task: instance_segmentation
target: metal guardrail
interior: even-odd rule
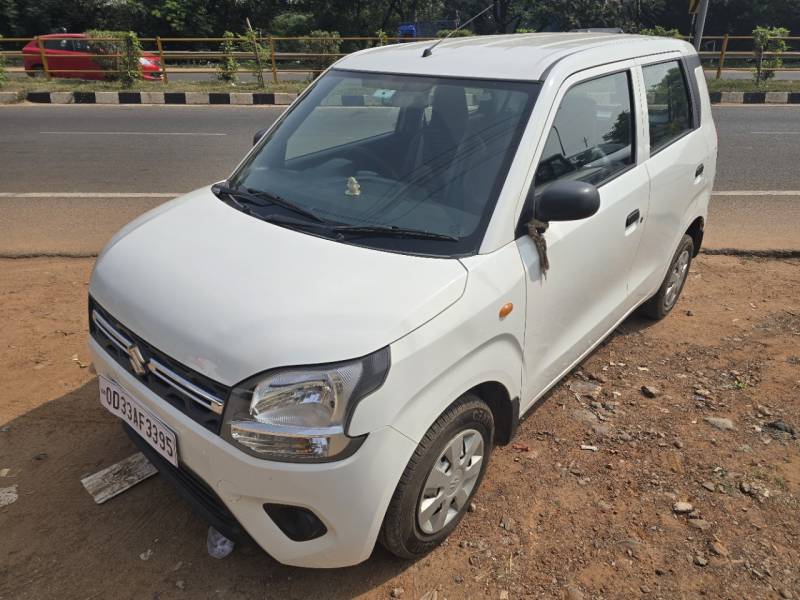
[[[253,69],[240,64],[237,73],[271,73],[273,82],[278,83],[280,73],[313,73],[321,70],[317,63],[302,67],[302,62],[311,62],[321,59],[329,64],[350,52],[318,53],[280,50],[279,45],[292,42],[296,45],[306,42],[329,42],[334,41],[351,46],[360,46],[351,51],[393,42],[430,40],[436,38],[408,38],[390,37],[384,38],[355,36],[330,38],[309,36],[290,37],[266,36],[251,38],[239,37],[232,39],[219,37],[175,38],[157,36],[153,38],[138,38],[144,50],[158,59],[162,81],[168,82],[169,73],[218,73],[220,64],[227,58],[232,57],[240,62],[253,63]],[[109,76],[123,71],[119,69],[92,69],[54,68],[51,59],[76,57],[77,52],[46,49],[43,43],[47,40],[66,40],[79,39],[86,42],[114,41],[114,38],[76,38],[72,35],[48,35],[29,38],[0,38],[0,54],[17,62],[22,62],[26,56],[35,57],[36,65],[41,66],[43,75],[49,79],[67,74],[102,74]],[[232,41],[241,48],[230,53],[208,48]],[[23,66],[7,66],[7,72],[31,72]],[[256,45],[267,51],[268,66],[261,64],[262,55]],[[23,48],[32,41],[36,43],[36,52],[24,52]],[[120,58],[121,54],[97,54],[105,59]],[[188,45],[206,46],[196,50],[177,49]],[[16,45],[19,49],[3,50],[4,44]],[[240,49],[248,44],[254,46],[252,51]],[[194,62],[206,63],[199,65],[190,65]]]
[[[329,38],[308,36],[290,37],[269,35],[253,38],[238,37],[233,40],[221,37],[200,37],[192,38],[160,37],[138,38],[144,50],[158,58],[162,82],[168,82],[169,73],[217,73],[223,60],[230,56],[246,65],[239,64],[238,73],[271,73],[273,82],[277,83],[281,73],[314,73],[320,71],[322,62],[329,64],[353,51],[394,42],[429,41],[438,38],[418,38],[354,36]],[[15,61],[27,56],[38,56],[43,73],[48,79],[67,73],[112,75],[123,71],[112,69],[57,69],[50,64],[50,58],[75,57],[75,52],[58,52],[44,48],[44,41],[77,39],[70,35],[62,36],[49,35],[45,38],[39,36],[31,38],[0,38],[0,54]],[[738,36],[725,34],[718,36],[703,36],[701,47],[719,43],[719,49],[699,51],[707,70],[716,70],[716,79],[720,78],[723,70],[736,71],[751,71],[753,67],[725,66],[726,59],[757,60],[758,56],[752,45],[750,49],[729,50],[730,42],[739,45],[746,40],[753,41],[753,36]],[[318,53],[297,51],[306,42],[333,42],[349,48],[349,52]],[[800,51],[789,50],[784,52],[763,52],[761,57],[780,56],[791,61],[797,60],[798,67],[783,66],[776,71],[800,71]],[[228,53],[211,48],[232,40],[240,48]],[[36,53],[27,53],[21,49],[30,42],[36,42]],[[262,55],[255,46],[268,51],[268,65],[261,64]],[[800,37],[784,37],[787,43],[800,47]],[[113,41],[113,38],[85,38],[78,38],[88,42]],[[26,72],[23,66],[9,66],[6,70],[10,72]],[[17,50],[2,50],[4,44],[18,45]],[[118,58],[118,54],[103,54],[103,58]],[[248,44],[254,45],[252,52],[242,48]],[[195,50],[184,49],[193,45],[202,46]],[[252,68],[246,68],[249,62]]]
[[[725,67],[726,58],[736,58],[757,60],[759,55],[755,49],[730,51],[728,48],[731,41],[735,42],[748,40],[752,42],[754,36],[739,36],[726,34],[721,36],[702,36],[701,49],[704,44],[720,42],[720,50],[699,50],[700,60],[716,61],[716,70],[715,79],[721,79],[722,70],[751,72],[756,67]],[[763,58],[778,56],[792,60],[797,59],[800,65],[800,52],[791,50],[782,52],[770,52],[766,51],[760,54]],[[800,47],[800,36],[789,36],[780,38],[790,44],[794,42]],[[782,66],[774,71],[800,71],[800,66],[790,67]]]

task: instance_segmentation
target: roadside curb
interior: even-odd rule
[[[800,92],[710,92],[710,99],[712,104],[767,104],[771,105],[790,104],[800,104]]]
[[[297,93],[235,92],[196,92],[102,91],[77,91],[73,92],[0,92],[0,104],[8,104],[23,101],[44,104],[162,104],[185,105],[276,105],[283,106],[291,104],[297,97]]]
[[[163,104],[186,105],[274,105],[283,106],[290,105],[300,94],[284,92],[267,93],[263,92],[193,92],[107,91],[77,91],[73,92],[0,92],[0,104],[10,104],[25,101],[33,103],[56,104]],[[710,100],[712,104],[755,104],[778,105],[785,104],[800,105],[800,92],[718,92],[710,92]]]

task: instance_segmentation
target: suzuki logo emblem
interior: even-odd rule
[[[130,363],[133,370],[137,375],[142,376],[147,373],[146,362],[140,350],[135,344],[127,348]]]

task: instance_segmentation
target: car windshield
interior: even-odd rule
[[[298,226],[298,210],[286,213],[287,203],[320,217],[297,229],[349,243],[402,252],[446,256],[476,253],[539,89],[539,83],[445,78],[331,70],[317,81],[307,95],[293,106],[232,177],[226,189],[257,195],[264,201],[248,203],[247,213],[287,226]],[[292,219],[273,218],[291,214]]]

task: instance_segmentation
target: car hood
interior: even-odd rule
[[[379,349],[406,335],[453,304],[462,295],[468,274],[459,260],[410,256],[344,244],[273,225],[246,215],[218,200],[206,187],[145,213],[118,233],[99,256],[90,285],[90,294],[106,310],[138,336],[181,363],[225,385],[232,385],[261,371],[280,366],[317,364],[359,357]]]

